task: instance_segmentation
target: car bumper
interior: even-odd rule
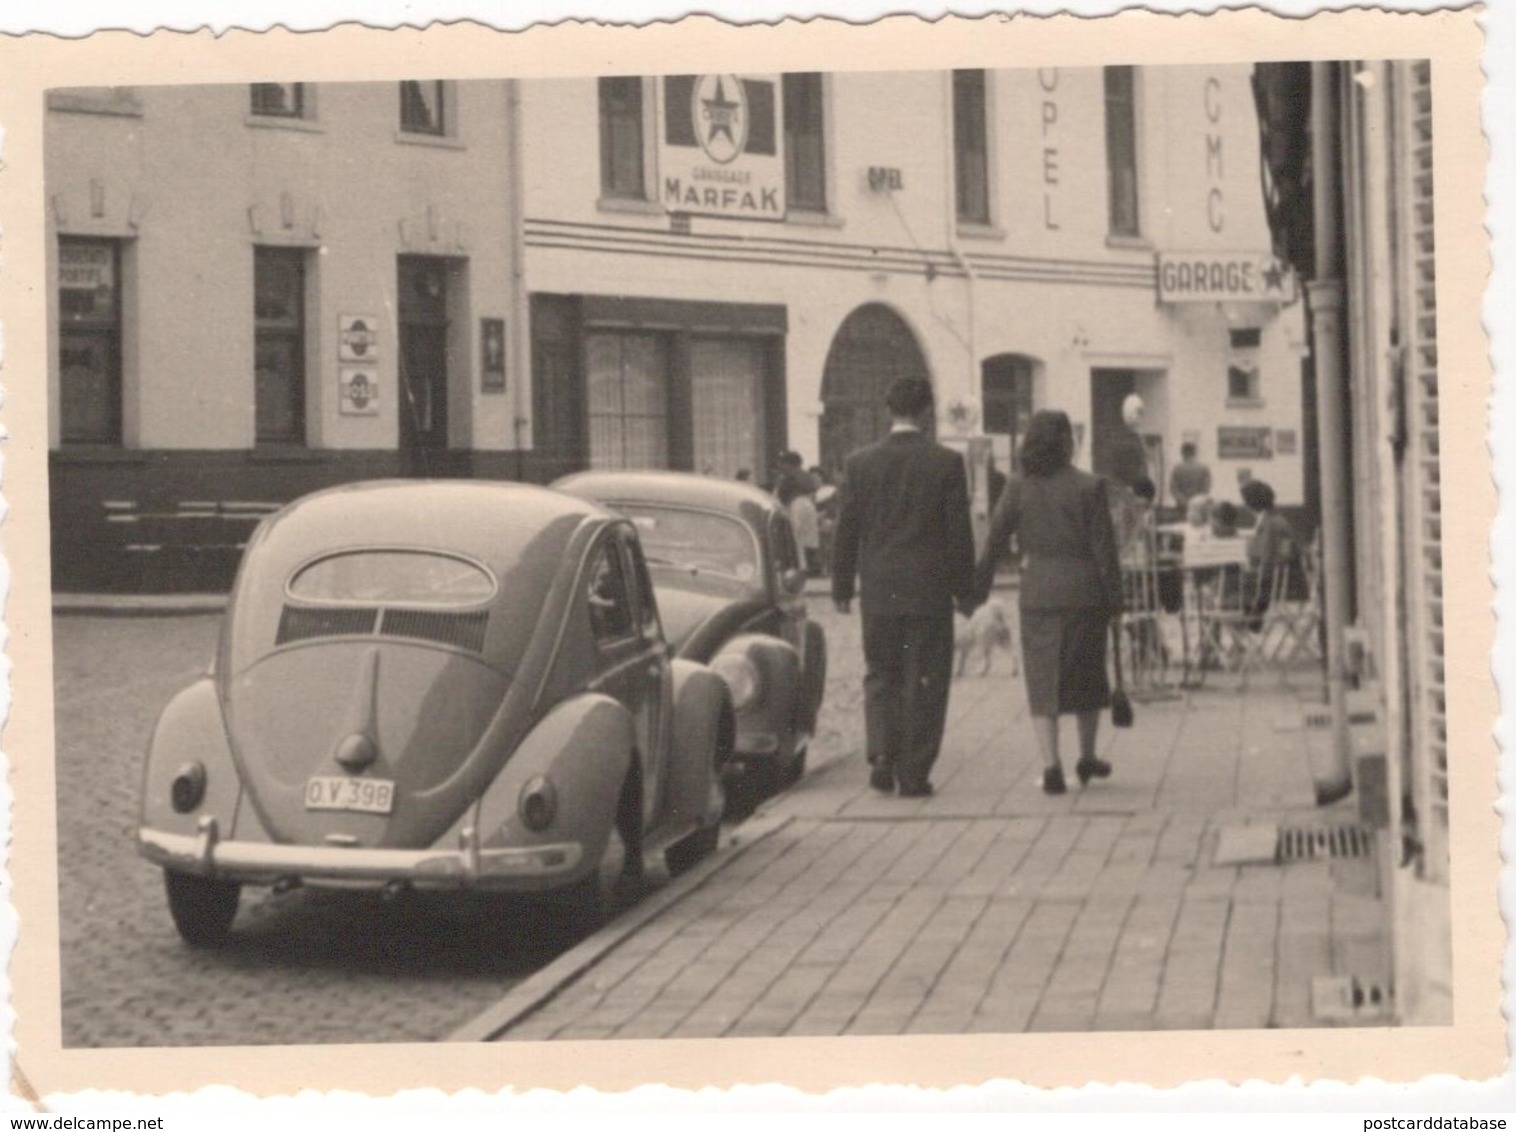
[[[435,847],[417,850],[284,845],[221,840],[216,818],[202,817],[194,835],[174,834],[153,830],[138,831],[139,852],[149,861],[171,870],[251,883],[272,883],[285,878],[346,884],[385,884],[399,880],[419,886],[537,890],[551,887],[578,872],[585,853],[578,841],[519,847],[480,847],[471,829],[463,831],[456,851]]]

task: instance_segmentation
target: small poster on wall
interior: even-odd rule
[[[339,412],[343,415],[377,415],[379,388],[375,369],[365,366],[341,366],[339,370]]]
[[[1217,454],[1219,459],[1273,459],[1273,430],[1268,427],[1240,426],[1219,426],[1217,432]]]
[[[480,318],[481,391],[488,393],[504,392],[506,388],[505,337],[505,321],[499,318]]]
[[[339,318],[339,362],[372,364],[378,361],[378,321],[374,316],[341,314]]]

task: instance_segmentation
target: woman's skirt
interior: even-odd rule
[[[1021,610],[1023,665],[1031,714],[1041,716],[1102,710],[1110,704],[1110,688],[1106,668],[1106,649],[1110,619],[1102,609]]]

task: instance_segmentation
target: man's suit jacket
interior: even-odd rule
[[[961,456],[916,431],[899,431],[847,458],[834,546],[833,597],[840,602],[853,599],[855,578],[861,581],[861,600],[864,614],[950,614],[954,599],[966,602],[973,596],[974,550],[965,465]]]

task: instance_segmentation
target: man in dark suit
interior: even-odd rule
[[[861,579],[861,609],[865,666],[865,728],[871,787],[906,797],[927,797],[933,792],[929,776],[942,742],[954,652],[953,607],[970,610],[974,585],[974,551],[965,463],[957,453],[928,439],[924,430],[933,410],[932,386],[923,378],[900,378],[891,385],[886,399],[893,423],[888,437],[849,456],[835,536],[833,597],[839,612],[849,613],[856,579]]]

